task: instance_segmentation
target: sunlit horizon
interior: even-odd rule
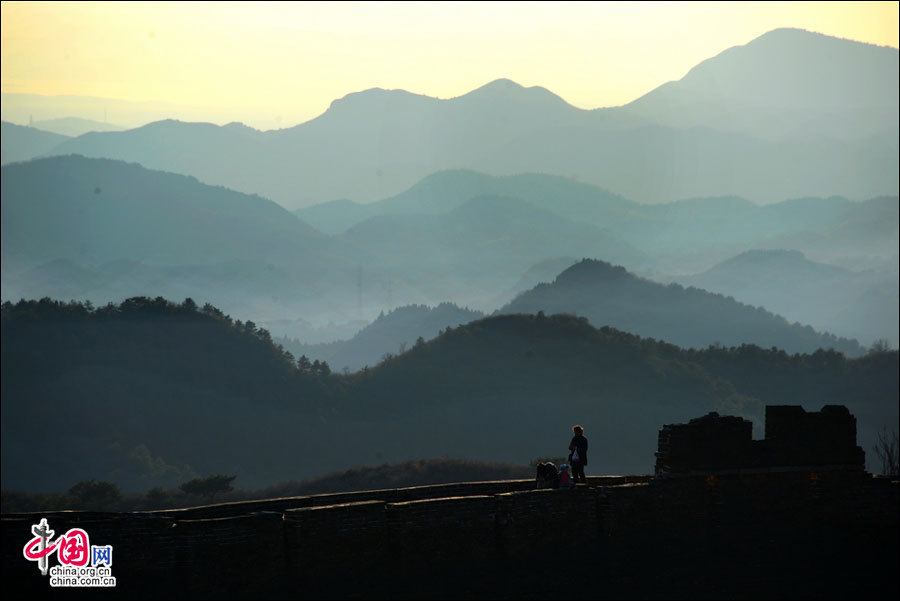
[[[526,87],[541,85],[582,110],[626,104],[669,81],[680,79],[697,64],[733,46],[743,45],[773,29],[791,27],[882,46],[898,47],[898,3],[278,3],[155,3],[3,2],[2,7],[2,93],[10,94],[67,95],[142,103],[164,115],[168,104],[174,118],[222,123],[236,120],[261,129],[293,126],[321,115],[336,98],[371,88],[398,89],[441,99],[457,97],[497,79],[510,79]],[[124,115],[111,114],[108,121],[128,126]],[[104,120],[93,108],[91,114],[71,116]]]

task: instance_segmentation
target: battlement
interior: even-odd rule
[[[737,470],[802,468],[864,470],[866,453],[856,444],[856,419],[845,406],[827,405],[819,412],[806,412],[801,406],[766,406],[765,440],[752,441],[752,423],[739,417],[722,416],[714,412],[685,424],[667,424],[659,432],[655,471],[658,477],[689,473]]]
[[[113,513],[66,511],[1,516],[4,590],[23,598],[390,598],[571,598],[575,589],[602,598],[895,598],[898,592],[898,482],[872,476],[855,464],[855,420],[837,407],[813,414],[781,407],[767,410],[766,441],[751,441],[751,424],[741,418],[712,415],[662,429],[657,460],[666,468],[660,476],[588,476],[588,483],[570,490],[536,489],[534,480],[473,482],[259,500],[153,512]],[[58,533],[77,527],[88,532],[93,543],[114,546],[115,589],[54,589],[21,551],[41,517]],[[820,445],[825,437],[836,449]]]
[[[72,590],[52,590],[31,562],[22,559],[22,546],[30,537],[30,527],[44,516],[58,533],[77,526],[87,531],[95,542],[114,545],[117,586],[114,591],[91,590],[91,596],[117,598],[252,597],[347,598],[516,597],[569,598],[570,589],[554,587],[559,570],[570,567],[602,580],[610,597],[695,596],[715,590],[727,596],[815,596],[815,590],[882,599],[895,594],[898,521],[897,483],[856,470],[803,471],[795,470],[658,479],[649,476],[595,477],[572,490],[535,490],[533,481],[480,482],[233,503],[180,510],[137,513],[57,512],[2,516],[4,590],[37,597],[71,597]],[[787,567],[808,587],[792,591],[776,576]],[[798,566],[797,555],[816,558]]]

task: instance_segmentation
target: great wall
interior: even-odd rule
[[[24,598],[578,598],[896,598],[898,590],[898,481],[865,473],[863,452],[856,445],[855,418],[840,406],[808,414],[798,407],[768,407],[765,441],[751,441],[749,421],[713,415],[661,428],[655,476],[596,476],[572,490],[535,489],[534,480],[475,482],[261,500],[141,513],[54,512],[2,515],[3,591]],[[53,589],[34,563],[23,558],[23,548],[41,517],[58,533],[81,527],[95,544],[113,546],[114,589]]]

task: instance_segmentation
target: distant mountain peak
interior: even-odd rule
[[[540,86],[525,87],[510,79],[502,78],[488,83],[452,100],[473,99],[507,99],[526,100],[530,102],[549,102],[567,104],[562,98],[545,88]]]
[[[888,118],[892,111],[896,120],[898,57],[897,48],[884,47],[795,28],[782,28],[770,31],[744,44],[731,47],[697,64],[680,80],[664,84],[630,104],[666,123],[673,107],[696,107],[680,116],[690,115],[690,119],[677,123],[681,128],[707,119],[717,111],[722,125],[728,125],[740,111],[752,106],[770,111],[777,107],[801,110],[806,114],[813,108],[821,115],[860,109],[870,111],[878,107],[887,127],[892,121]]]
[[[435,100],[427,96],[412,93],[402,89],[387,89],[377,87],[350,93],[332,102],[327,112],[329,113],[335,110],[341,110],[350,107],[364,106],[371,103],[381,103],[395,101],[401,102],[430,101]]]
[[[765,43],[803,43],[804,41],[808,43],[832,43],[836,40],[852,44],[862,44],[870,46],[877,46],[877,45],[850,39],[833,36],[800,28],[796,28],[785,27],[771,30],[755,38],[746,45]]]
[[[746,78],[754,69],[768,77],[777,76],[793,79],[801,75],[799,82],[808,85],[814,83],[805,72],[813,68],[813,73],[823,73],[833,77],[841,73],[858,76],[861,82],[871,79],[882,81],[887,74],[897,75],[884,67],[896,66],[897,49],[879,46],[795,28],[780,28],[768,32],[752,40],[746,44],[732,47],[692,68],[682,81],[688,80],[693,76],[705,76],[710,70],[720,78],[724,78],[727,74],[716,69],[729,70]],[[853,73],[860,70],[859,61],[862,56],[873,73]]]
[[[586,258],[581,261],[571,266],[557,276],[556,283],[580,282],[586,280],[634,278],[623,266],[615,266],[604,261]]]
[[[131,135],[132,133],[165,135],[166,136],[180,136],[185,137],[204,132],[223,132],[253,134],[259,131],[238,122],[234,122],[221,126],[214,123],[199,121],[184,121],[177,119],[165,119],[148,123],[135,129],[118,132],[90,132],[85,135],[92,136],[100,135],[105,136],[111,133],[115,133]]]
[[[721,270],[746,269],[776,269],[785,274],[790,273],[795,274],[800,273],[796,270],[814,270],[820,274],[836,275],[841,274],[852,274],[849,270],[838,266],[810,261],[800,250],[778,249],[752,249],[737,255],[711,268],[707,273],[714,273]]]
[[[147,123],[143,127],[148,127],[155,126],[162,127],[167,126],[178,125],[186,123],[180,120],[172,118],[164,119]]]
[[[236,130],[241,131],[254,132],[259,131],[247,125],[242,122],[237,121],[233,121],[226,124],[221,127]]]
[[[338,113],[343,115],[347,111],[367,110],[377,107],[380,111],[390,104],[408,106],[419,106],[428,104],[445,102],[452,103],[462,101],[510,102],[535,105],[561,105],[570,106],[562,98],[545,88],[539,86],[525,87],[509,79],[497,79],[458,97],[442,100],[398,89],[373,88],[348,94],[332,102],[326,114]]]
[[[208,123],[187,122],[171,118],[150,122],[146,124],[129,131],[152,131],[156,130],[161,131],[180,131],[187,128],[199,125],[206,125],[215,127],[219,127]]]
[[[819,38],[832,37],[821,33],[815,32],[800,28],[792,27],[782,27],[770,30],[755,38],[750,43],[765,39],[788,38],[804,38],[821,37]]]
[[[488,91],[500,91],[504,92],[512,90],[525,90],[525,87],[510,79],[506,78],[498,78],[474,90],[470,93],[481,91],[487,92]]]

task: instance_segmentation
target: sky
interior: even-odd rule
[[[143,112],[122,103],[93,103],[71,104],[72,115],[134,127],[154,115],[222,123],[238,120],[261,129],[292,126],[318,116],[338,97],[369,88],[401,89],[438,98],[454,98],[501,77],[529,86],[542,85],[575,106],[587,109],[625,104],[668,81],[680,79],[695,65],[735,45],[742,45],[777,27],[794,27],[878,45],[898,47],[898,2],[470,2],[175,2],[1,2],[0,90],[5,94],[75,95],[142,103]],[[40,106],[35,119],[62,115],[40,114]],[[12,110],[14,104],[7,96],[3,102]]]

